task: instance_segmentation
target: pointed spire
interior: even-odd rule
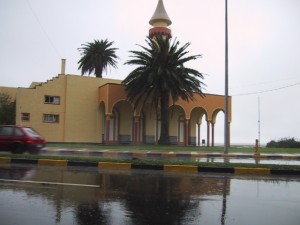
[[[151,38],[157,35],[160,35],[171,36],[171,30],[167,27],[172,24],[172,22],[169,17],[165,9],[163,2],[163,0],[159,0],[155,11],[152,17],[148,23],[154,27],[149,30],[149,35]]]
[[[159,0],[158,4],[157,5],[156,9],[152,17],[149,22],[149,24],[155,27],[156,27],[156,24],[160,24],[159,26],[165,25],[163,26],[166,27],[172,24],[172,22],[169,17],[165,9],[163,2],[163,0]]]

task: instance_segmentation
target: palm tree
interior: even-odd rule
[[[187,43],[180,47],[179,46],[179,42],[175,39],[172,43],[170,37],[158,36],[153,39],[147,38],[146,41],[148,45],[147,47],[140,46],[144,51],[130,51],[132,54],[131,59],[124,64],[138,66],[123,80],[122,84],[126,86],[127,95],[127,99],[137,105],[141,102],[145,102],[150,100],[157,110],[160,106],[161,126],[161,135],[159,140],[159,144],[169,144],[169,103],[170,97],[174,104],[180,98],[186,101],[193,100],[193,95],[196,93],[203,96],[202,87],[204,83],[198,79],[203,79],[203,74],[193,69],[185,67],[184,64],[191,60],[197,59],[201,55],[185,56],[188,52],[186,50],[191,43]]]
[[[81,58],[78,62],[79,66],[78,69],[81,69],[81,74],[83,75],[86,73],[90,74],[93,73],[97,76],[96,77],[102,78],[103,69],[105,71],[106,71],[108,66],[111,66],[115,68],[117,67],[117,63],[116,61],[118,58],[114,52],[118,49],[116,48],[112,48],[113,42],[109,42],[106,38],[105,40],[94,40],[94,42],[88,42],[84,44],[82,44],[82,47],[77,49],[81,52],[82,57]]]

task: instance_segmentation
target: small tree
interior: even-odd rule
[[[79,67],[78,69],[80,69],[83,76],[86,73],[90,74],[93,73],[97,76],[96,77],[102,78],[102,73],[107,70],[108,66],[111,66],[115,68],[117,67],[117,61],[116,61],[118,58],[115,52],[118,48],[112,48],[113,42],[109,42],[106,38],[106,40],[96,40],[93,42],[87,42],[86,44],[82,44],[82,47],[77,49],[81,52],[82,58],[78,61]]]
[[[10,95],[9,95],[5,93],[0,93],[0,124],[3,125],[11,125],[15,124],[15,120],[16,114],[15,109],[16,111],[16,101],[11,99]]]

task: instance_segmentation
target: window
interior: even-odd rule
[[[44,114],[43,119],[44,122],[47,123],[59,123],[59,115],[51,114]]]
[[[21,120],[24,121],[30,121],[30,113],[21,113]]]
[[[58,96],[50,96],[46,95],[45,98],[44,103],[47,104],[60,104],[60,97]]]
[[[0,127],[0,136],[12,136],[13,134],[14,127],[10,127],[9,125],[8,127],[2,126],[4,127]]]
[[[24,135],[20,128],[15,128],[15,136],[16,136],[20,137]]]

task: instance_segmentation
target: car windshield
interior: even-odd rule
[[[31,128],[24,128],[24,129],[29,136],[34,137],[40,137],[40,136],[36,131]]]

